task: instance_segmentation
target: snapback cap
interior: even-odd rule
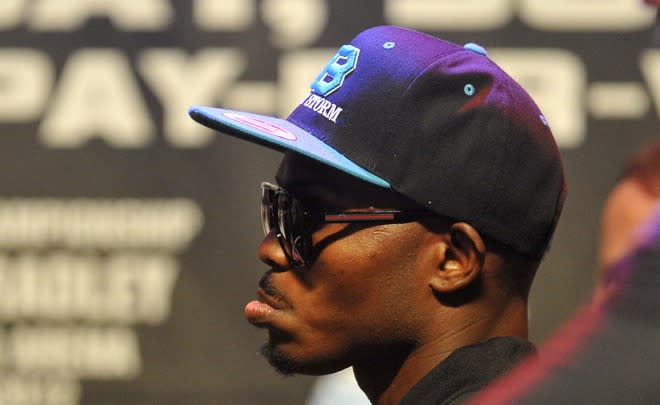
[[[540,259],[547,249],[565,199],[566,187],[560,154],[545,117],[525,90],[487,57],[485,49],[473,43],[461,46],[409,29],[391,26],[380,26],[362,32],[348,44],[341,47],[311,84],[309,93],[286,119],[282,119],[212,107],[192,106],[188,112],[193,119],[210,128],[285,152],[299,153],[371,183],[400,193],[438,214],[469,223],[485,236],[534,259]]]

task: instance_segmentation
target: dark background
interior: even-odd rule
[[[10,117],[6,95],[12,93],[12,76],[4,76],[8,53],[0,54],[0,197],[40,200],[55,199],[66,201],[84,197],[100,202],[112,199],[190,199],[200,208],[204,223],[194,240],[181,251],[171,252],[179,267],[178,280],[172,293],[169,317],[158,324],[139,323],[126,325],[139,339],[140,372],[131,378],[91,378],[55,369],[22,369],[5,356],[0,362],[2,376],[17,376],[25,382],[63,378],[80,391],[77,398],[57,402],[41,382],[33,385],[34,402],[17,399],[10,384],[0,383],[0,403],[69,404],[302,404],[313,379],[309,377],[282,377],[275,374],[257,353],[266,335],[245,322],[242,308],[254,295],[257,281],[265,268],[255,256],[261,234],[258,212],[259,182],[272,179],[280,154],[226,136],[212,135],[206,143],[184,147],[173,144],[165,134],[165,107],[140,70],[140,59],[147,49],[176,49],[191,57],[205,48],[232,48],[244,57],[243,69],[210,100],[186,100],[190,104],[211,104],[254,109],[264,113],[282,114],[304,95],[305,87],[335,49],[366,27],[382,24],[404,24],[458,43],[474,41],[491,50],[496,61],[497,47],[522,51],[560,50],[580,61],[583,67],[581,82],[567,100],[554,96],[551,102],[579,106],[563,112],[566,119],[585,122],[575,142],[555,131],[564,158],[569,187],[568,199],[551,249],[538,274],[531,297],[531,338],[539,344],[589,295],[596,263],[600,211],[606,194],[615,181],[626,155],[659,136],[658,115],[660,108],[660,63],[643,70],[643,55],[660,58],[653,44],[652,9],[643,10],[649,16],[627,26],[620,23],[635,12],[631,2],[610,1],[607,16],[589,8],[602,8],[602,2],[556,2],[557,9],[581,5],[580,13],[565,11],[567,18],[557,18],[553,25],[536,22],[532,15],[547,14],[538,1],[489,1],[468,9],[473,1],[418,1],[437,5],[428,14],[407,19],[391,7],[396,1],[215,1],[226,6],[217,12],[232,16],[231,6],[246,12],[243,23],[232,26],[219,16],[215,27],[201,25],[193,10],[206,1],[157,1],[171,12],[167,23],[152,29],[123,27],[116,22],[146,6],[139,0],[109,2],[111,6],[86,9],[88,14],[75,28],[39,24],[39,8],[47,1],[17,1],[0,7],[0,50],[35,50],[46,56],[52,67],[52,83],[41,111],[27,117]],[[60,92],[68,64],[79,50],[91,48],[109,49],[124,57],[153,127],[149,142],[128,147],[109,144],[104,134],[91,132],[87,141],[66,148],[49,142],[44,119],[64,96]],[[597,83],[631,83],[637,90],[631,101],[642,106],[636,114],[597,113],[590,96]],[[293,91],[286,80],[295,75],[283,64],[289,57],[317,50],[323,55]],[[509,13],[499,22],[478,24],[486,4],[505,7]],[[6,334],[19,324],[54,325],[52,319],[1,319]],[[14,247],[9,244],[0,248],[6,254],[45,250],[42,245]],[[244,83],[260,84],[266,92],[244,91],[238,99],[230,95]],[[543,90],[543,71],[540,76],[520,81]],[[454,25],[439,17],[453,13],[474,18],[453,19]],[[56,13],[42,11],[41,20],[56,21]],[[77,7],[86,2],[64,1],[62,7]],[[101,245],[94,254],[107,254]],[[181,131],[200,131],[192,125]],[[591,24],[579,19],[591,15]],[[113,80],[100,74],[98,81]],[[73,323],[59,320],[58,327]],[[553,126],[553,114],[545,112]],[[547,65],[548,73],[557,66]]]

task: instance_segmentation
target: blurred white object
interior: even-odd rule
[[[339,372],[332,374],[319,377],[313,386],[305,405],[370,405],[370,402],[364,393],[359,387],[355,379],[352,368],[348,368]]]

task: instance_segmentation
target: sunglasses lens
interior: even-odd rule
[[[264,234],[268,234],[276,225],[276,218],[274,210],[275,189],[269,184],[263,182],[262,187],[262,196],[260,210],[262,225]]]
[[[305,264],[306,258],[308,258],[311,248],[311,243],[305,229],[304,218],[304,212],[296,199],[289,193],[282,189],[264,182],[262,185],[262,193],[261,216],[264,233],[267,234],[275,229],[281,246],[293,266],[299,267]]]
[[[289,193],[283,192],[278,194],[277,209],[278,222],[280,225],[280,230],[284,238],[286,246],[285,249],[295,266],[301,266],[305,263],[309,247],[305,234],[304,213],[297,200]]]

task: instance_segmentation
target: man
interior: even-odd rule
[[[458,403],[534,350],[527,338],[527,295],[538,264],[548,246],[565,198],[564,176],[559,152],[545,118],[525,91],[488,58],[484,49],[472,43],[462,47],[421,33],[397,27],[376,27],[360,34],[348,45],[343,45],[311,85],[311,91],[286,120],[207,107],[191,107],[190,114],[197,121],[211,128],[286,152],[276,177],[279,186],[263,184],[262,215],[266,236],[258,250],[261,260],[270,267],[259,284],[258,299],[245,305],[247,319],[270,333],[262,354],[282,373],[327,374],[352,366],[359,385],[374,404]]]
[[[581,309],[553,335],[540,351],[541,362],[525,362],[472,399],[470,404],[479,405],[512,404],[568,404],[586,403],[609,404],[646,404],[657,403],[660,396],[658,377],[660,373],[660,321],[658,317],[660,282],[660,141],[641,150],[630,158],[621,178],[608,196],[601,218],[600,279],[594,294],[594,300]]]

